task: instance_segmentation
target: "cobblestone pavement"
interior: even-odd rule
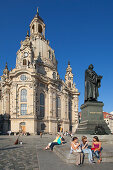
[[[16,139],[15,137],[5,137],[0,139],[0,170],[3,169],[8,169],[12,170],[15,169],[28,170],[32,169],[37,170],[39,169],[38,165],[37,156],[37,152],[36,148],[35,139],[33,138],[34,139],[27,137],[29,138],[22,137],[23,144],[21,145],[13,145]]]
[[[13,136],[0,136],[0,170],[73,170],[77,169],[88,170],[96,169],[97,170],[113,170],[113,163],[102,163],[101,165],[95,164],[97,165],[84,165],[81,167],[77,167],[74,165],[69,165],[65,163],[56,156],[54,152],[46,151],[43,150],[47,143],[53,140],[54,136],[46,135],[44,135],[41,139],[40,136],[29,136],[23,137],[25,136],[20,137],[20,141],[21,139],[23,143],[22,145],[14,145],[14,143],[17,137]]]

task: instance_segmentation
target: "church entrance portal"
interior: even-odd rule
[[[59,125],[58,123],[57,128],[58,133],[59,132],[63,132],[63,129],[60,123]]]
[[[20,129],[23,134],[27,133],[26,132],[26,123],[25,122],[21,122],[20,125]]]

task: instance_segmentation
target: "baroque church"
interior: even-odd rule
[[[25,40],[21,42],[21,46],[17,53],[16,62],[16,66],[12,71],[12,68],[9,72],[7,62],[0,81],[0,131],[4,133],[10,130],[10,131],[15,133],[20,132],[34,134],[41,132],[50,133],[55,133],[58,131],[68,131],[75,132],[78,125],[78,98],[79,94],[78,90],[75,86],[73,79],[72,69],[69,62],[67,67],[65,77],[65,82],[60,77],[57,68],[58,63],[56,59],[54,50],[50,47],[49,42],[45,37],[45,24],[43,20],[39,15],[38,9],[37,12],[30,24],[30,36],[28,30]]]

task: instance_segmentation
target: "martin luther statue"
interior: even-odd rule
[[[98,88],[101,86],[101,82],[102,76],[98,76],[94,70],[92,69],[94,68],[92,64],[91,65],[90,64],[88,68],[85,72],[85,102],[90,101],[97,101],[97,97],[99,96]]]

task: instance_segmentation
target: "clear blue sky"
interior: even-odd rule
[[[0,2],[0,75],[2,75],[3,70],[5,66],[5,63],[7,60],[9,69],[15,67],[16,57],[16,53],[20,46],[20,41],[24,39],[30,23],[36,13],[36,8],[39,7],[39,15],[43,18],[46,25],[46,38],[49,39],[51,47],[55,50],[56,57],[58,61],[58,70],[61,78],[63,79],[66,71],[68,60],[70,60],[71,65],[74,76],[74,80],[78,89],[80,93],[79,102],[79,109],[84,100],[84,73],[89,64],[93,63],[95,71],[99,74],[103,76],[101,89],[100,87],[99,91],[100,95],[99,100],[105,102],[104,111],[110,112],[113,111],[113,0],[5,0]]]

